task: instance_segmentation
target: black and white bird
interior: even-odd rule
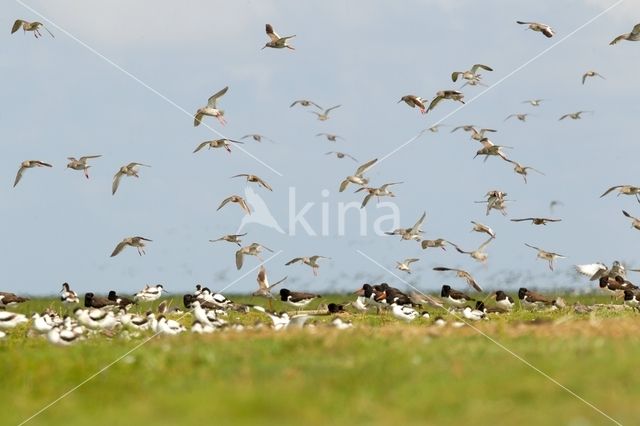
[[[322,296],[313,293],[297,292],[290,291],[289,289],[284,288],[280,290],[280,300],[293,306],[300,308],[306,306],[315,299]]]
[[[62,303],[68,304],[72,304],[79,303],[80,301],[78,296],[76,292],[72,290],[71,291],[70,285],[66,282],[62,284],[62,287],[60,299]]]

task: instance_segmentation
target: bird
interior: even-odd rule
[[[437,91],[436,95],[429,105],[427,112],[433,110],[442,100],[447,99],[460,102],[460,103],[465,104],[463,100],[464,96],[462,92],[454,90],[445,90],[443,91]]]
[[[324,154],[326,155],[330,155],[335,154],[338,159],[349,158],[356,162],[358,161],[358,160],[349,154],[342,152],[335,151],[331,151]]]
[[[470,70],[464,71],[456,71],[451,74],[452,82],[456,82],[459,77],[461,77],[466,80],[473,81],[480,76],[477,73],[478,69],[483,69],[487,71],[494,71],[491,67],[481,64],[474,64]]]
[[[77,294],[75,291],[71,290],[70,285],[66,282],[62,284],[61,296],[60,297],[61,302],[66,304],[79,303],[79,299]]]
[[[56,326],[51,328],[51,330],[47,334],[47,340],[52,344],[60,346],[68,346],[81,339],[83,337],[77,334],[71,330],[66,329],[60,326]]]
[[[317,263],[319,259],[329,259],[331,258],[319,255],[316,255],[308,257],[296,257],[285,263],[285,267],[299,262],[306,265],[310,266],[314,275],[318,276],[318,268],[321,266]]]
[[[141,166],[148,167],[152,167],[143,163],[132,162],[128,164],[121,167],[114,176],[112,184],[112,195],[114,195],[118,189],[120,181],[123,176],[127,176],[139,178],[138,171],[139,173],[138,167]]]
[[[484,263],[488,258],[488,254],[484,250],[486,247],[494,238],[490,237],[478,247],[478,249],[471,251],[465,251],[461,249],[456,245],[452,244],[460,254],[467,254],[471,256],[475,260],[479,262]]]
[[[633,307],[638,308],[640,304],[640,296],[633,290],[626,289],[625,291],[624,289],[624,296],[623,303],[626,305],[632,306]]]
[[[84,306],[87,308],[92,308],[101,309],[109,306],[113,306],[118,305],[116,301],[109,300],[109,298],[96,296],[93,292],[87,292],[84,297]]]
[[[478,321],[483,319],[487,319],[486,314],[484,311],[484,305],[481,301],[477,301],[476,308],[472,308],[466,305],[462,312],[464,318],[473,321]]]
[[[321,136],[325,136],[327,140],[334,142],[336,142],[338,138],[344,140],[344,138],[338,135],[329,133],[319,133],[315,135],[317,136],[315,137]]]
[[[14,188],[18,184],[22,177],[25,170],[36,167],[46,167],[51,168],[52,166],[51,164],[38,160],[24,160],[21,164],[16,176],[13,186]]]
[[[632,219],[632,227],[638,230],[640,230],[640,219],[637,218],[631,215],[627,212],[624,210],[622,210],[623,215],[628,218]]]
[[[577,112],[565,114],[560,117],[559,120],[560,121],[565,119],[566,118],[570,118],[573,120],[577,120],[582,118],[581,115],[581,114],[586,113],[592,113],[592,111],[577,111]]]
[[[566,256],[561,255],[557,253],[546,251],[539,248],[531,245],[525,242],[525,246],[529,247],[538,251],[537,258],[548,261],[549,269],[553,271],[554,269],[554,265],[553,263],[555,259],[562,258],[566,258]]]
[[[321,121],[325,121],[329,119],[329,112],[337,108],[341,107],[341,105],[337,105],[326,109],[322,112],[321,113],[314,111],[308,111],[310,112],[316,115],[317,115],[317,119]]]
[[[136,247],[139,255],[141,256],[147,253],[144,251],[145,242],[152,242],[152,240],[144,237],[138,236],[130,237],[125,238],[119,243],[117,245],[110,256],[113,257],[117,255],[127,246]]]
[[[323,109],[321,106],[314,102],[309,100],[301,99],[303,100],[297,100],[293,102],[290,106],[290,108],[298,104],[304,107],[308,107],[308,106],[312,105],[321,110]]]
[[[514,299],[503,291],[499,290],[495,292],[490,296],[496,300],[496,305],[508,310],[511,310],[515,305]]]
[[[269,283],[267,272],[265,266],[261,265],[257,276],[258,290],[252,293],[252,296],[260,296],[269,298],[269,299],[273,297],[271,291],[273,288],[287,280],[287,276],[273,284]]]
[[[26,302],[30,300],[28,297],[17,296],[16,294],[8,292],[0,292],[0,307],[12,306],[17,304]]]
[[[474,289],[479,292],[483,291],[477,282],[471,275],[470,273],[461,269],[452,268],[444,267],[434,267],[433,270],[436,271],[440,271],[444,272],[447,271],[451,271],[456,272],[457,277],[464,279],[470,287]]]
[[[453,244],[446,240],[441,238],[437,238],[439,239],[430,240],[426,240],[426,239],[421,241],[421,246],[423,250],[430,248],[438,248],[438,247],[445,251],[446,251],[445,243],[446,244]]]
[[[107,298],[112,301],[115,301],[120,308],[127,309],[137,302],[135,302],[135,301],[119,295],[113,290],[110,290],[108,294]]]
[[[480,201],[479,203],[487,203],[486,215],[488,216],[491,210],[494,209],[500,211],[503,216],[506,216],[506,207],[505,205],[507,193],[502,191],[496,190],[491,190],[493,191],[488,191],[486,195],[487,199],[486,201]]]
[[[385,234],[390,235],[401,235],[401,240],[413,240],[420,241],[422,231],[421,227],[423,223],[426,218],[426,212],[423,212],[423,214],[414,225],[410,228],[398,228],[390,232],[385,232]]]
[[[565,204],[561,201],[557,200],[552,200],[549,204],[549,209],[551,213],[553,213],[555,209],[555,207],[564,205]]]
[[[472,128],[471,131],[471,138],[474,140],[481,141],[486,138],[485,137],[485,133],[488,132],[497,132],[497,130],[493,129],[486,128],[482,128],[479,130],[474,129],[476,128]]]
[[[640,203],[640,196],[639,198],[640,191],[640,187],[629,185],[618,185],[610,188],[605,191],[600,197],[601,198],[605,196],[611,192],[617,189],[618,191],[618,196],[623,195],[631,195],[635,196]]]
[[[251,215],[251,211],[249,207],[244,198],[238,195],[231,195],[223,200],[219,206],[216,211],[218,211],[223,207],[229,203],[235,203],[239,205],[240,207],[246,214]]]
[[[479,222],[473,221],[470,222],[475,226],[472,229],[472,233],[473,231],[481,233],[485,233],[491,237],[495,239],[496,235],[492,228]]]
[[[451,288],[450,286],[446,284],[442,286],[440,295],[450,304],[457,306],[464,306],[468,302],[476,300],[462,292]]]
[[[597,72],[592,70],[590,70],[583,74],[582,79],[582,84],[584,85],[587,78],[589,77],[593,77],[597,76],[601,78],[601,79],[605,79],[606,78]]]
[[[410,267],[411,263],[415,263],[421,259],[415,258],[408,258],[401,261],[396,261],[396,269],[411,274],[411,270]]]
[[[528,218],[511,219],[512,222],[520,222],[529,221],[534,225],[545,225],[550,222],[559,222],[563,220],[559,219],[555,219],[538,217],[530,217]]]
[[[167,292],[166,291],[161,283],[157,285],[153,286],[146,285],[141,291],[137,292],[134,296],[134,301],[151,302],[157,300],[161,297],[163,292]]]
[[[231,153],[231,143],[242,144],[245,143],[240,141],[224,138],[213,140],[208,140],[201,143],[196,147],[193,153],[195,153],[201,150],[205,147],[208,147],[208,149],[217,148],[223,148],[229,153]]]
[[[316,294],[300,292],[293,292],[288,289],[284,288],[279,291],[281,301],[289,304],[298,308],[306,306],[312,301],[317,298],[320,298],[321,296]]]
[[[351,183],[362,186],[369,184],[369,179],[364,177],[364,173],[365,173],[377,162],[377,158],[376,158],[363,164],[356,169],[355,175],[348,176],[342,181],[340,185],[339,192],[343,192],[347,187],[349,183]]]
[[[514,117],[523,122],[526,122],[527,117],[531,115],[532,114],[526,113],[516,113],[514,114],[510,114],[510,115],[506,117],[504,121],[506,121]]]
[[[279,49],[283,48],[287,48],[291,50],[295,50],[296,49],[288,44],[288,40],[297,36],[295,35],[281,37],[275,32],[271,24],[265,24],[265,30],[267,35],[271,40],[265,44],[262,49],[269,47],[270,48],[275,48]]]
[[[225,235],[217,239],[213,240],[209,240],[209,242],[228,241],[226,242],[234,243],[241,247],[241,245],[242,240],[239,238],[248,234],[246,233],[242,233],[244,234],[233,234]]]
[[[418,107],[421,113],[424,114],[427,112],[425,104],[425,100],[419,96],[413,95],[404,95],[397,103],[403,102],[412,108]]]
[[[263,248],[270,252],[274,251],[260,244],[256,243],[251,243],[250,245],[242,247],[235,253],[236,266],[239,271],[243,265],[244,255],[250,255],[258,257],[261,261],[260,254]]]
[[[186,331],[186,328],[178,322],[174,320],[167,319],[164,315],[160,315],[157,319],[157,325],[154,331],[158,334],[165,335],[176,335],[182,332]]]
[[[527,103],[535,107],[540,106],[540,104],[545,100],[543,99],[532,99],[528,100],[522,101],[522,103]]]
[[[618,261],[614,261],[610,269],[602,263],[585,264],[579,265],[574,265],[577,272],[590,278],[590,281],[596,281],[603,277],[614,278],[617,276],[626,277],[626,272],[624,266]]]
[[[52,39],[56,37],[40,22],[35,21],[33,22],[26,21],[21,19],[17,19],[14,23],[11,30],[11,34],[17,32],[21,27],[26,35],[27,31],[33,32],[35,37],[38,38],[42,36],[42,35],[38,29],[43,28],[51,35]]]
[[[263,139],[273,142],[275,142],[274,140],[263,135],[259,134],[248,134],[244,136],[239,139],[244,139],[251,138],[255,141],[258,142],[262,142]]]
[[[409,322],[414,320],[420,316],[420,315],[415,309],[408,305],[400,305],[388,298],[387,302],[391,308],[393,316],[404,321]]]
[[[617,43],[622,40],[633,41],[639,41],[640,39],[640,23],[639,23],[635,25],[630,33],[627,33],[617,36],[608,44],[613,45]]]
[[[250,174],[237,174],[239,175],[232,176],[232,178],[241,177],[245,177],[248,182],[257,183],[259,187],[260,186],[271,191],[273,191],[272,187],[268,184],[262,179],[256,175]]]
[[[537,308],[545,306],[553,305],[554,301],[547,298],[526,288],[523,287],[518,290],[518,297],[522,304],[527,308]]]
[[[101,155],[92,155],[88,156],[83,156],[78,159],[74,157],[68,157],[69,162],[66,167],[75,170],[83,170],[85,177],[89,180],[88,170],[91,166],[87,165],[87,160],[101,157]]]
[[[388,188],[393,185],[400,184],[404,182],[394,182],[392,183],[387,183],[377,188],[363,186],[354,192],[357,193],[362,191],[366,191],[369,193],[365,197],[361,205],[361,208],[364,208],[369,201],[373,196],[377,197],[379,202],[380,197],[386,196],[391,197],[395,197],[395,194],[391,192]]]
[[[512,148],[506,146],[496,145],[491,142],[488,138],[483,138],[480,142],[483,146],[483,148],[479,149],[474,157],[475,158],[480,155],[485,155],[485,162],[489,156],[498,156],[507,162],[509,160],[505,153],[502,150],[502,148]]]
[[[524,25],[528,25],[528,29],[530,29],[534,31],[540,32],[546,36],[548,38],[552,38],[555,33],[552,28],[548,25],[541,23],[522,21],[515,21],[519,24]]]
[[[513,169],[516,173],[521,175],[523,177],[525,184],[527,183],[527,179],[528,171],[531,170],[536,172],[544,176],[544,173],[530,166],[525,166],[516,161],[509,159],[505,160],[510,163],[514,164],[514,169]]]
[[[224,110],[217,108],[217,102],[219,98],[226,94],[229,88],[228,85],[210,97],[209,98],[206,106],[199,108],[196,112],[194,116],[194,127],[200,125],[204,116],[209,116],[217,118],[221,125],[225,125],[226,121],[224,117]]]

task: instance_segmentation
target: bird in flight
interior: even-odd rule
[[[288,44],[288,40],[296,36],[294,35],[284,37],[280,37],[274,30],[271,24],[266,24],[265,29],[267,35],[271,40],[265,44],[262,49],[269,47],[270,48],[275,48],[279,49],[283,48],[287,48],[291,50],[295,50],[296,49]]]
[[[83,170],[85,177],[89,180],[88,170],[91,166],[87,165],[87,160],[101,157],[101,155],[92,155],[88,156],[83,156],[78,159],[74,157],[68,157],[69,162],[66,167],[75,170]]]
[[[630,33],[626,33],[618,36],[612,40],[612,41],[608,44],[613,45],[617,43],[622,40],[633,41],[639,41],[640,39],[640,23],[639,23],[635,25]]]
[[[317,115],[317,119],[320,121],[325,121],[329,119],[329,112],[340,107],[342,105],[337,105],[326,109],[322,112],[321,113],[314,111],[308,111],[313,114]]]
[[[597,72],[592,70],[590,70],[583,74],[582,79],[582,84],[584,85],[587,78],[596,76],[602,78],[600,79],[604,79],[606,78]]]
[[[38,167],[47,167],[51,169],[52,165],[39,160],[24,160],[21,164],[14,181],[13,188],[17,185],[22,178],[24,171],[31,168]]]
[[[555,33],[552,28],[548,25],[541,23],[522,21],[515,21],[519,24],[524,25],[528,25],[527,29],[530,29],[537,32],[541,32],[543,34],[548,38],[552,38]]]
[[[209,116],[217,118],[222,125],[226,125],[226,121],[224,118],[224,110],[218,109],[217,104],[218,99],[228,92],[228,85],[210,97],[206,106],[199,108],[196,113],[194,117],[194,126],[198,126],[202,121],[203,116]]]
[[[21,19],[17,19],[14,23],[11,30],[11,34],[16,33],[21,27],[26,35],[27,31],[33,32],[35,37],[38,38],[42,36],[42,35],[38,29],[43,28],[51,35],[52,39],[56,37],[40,22],[29,22]]]
[[[121,242],[117,244],[110,257],[113,257],[119,254],[126,246],[136,247],[139,255],[141,256],[147,253],[144,251],[145,243],[143,242],[151,242],[152,240],[139,236],[130,237],[124,238]]]
[[[138,166],[151,167],[151,166],[141,163],[133,162],[126,165],[122,166],[114,176],[112,186],[112,195],[115,195],[120,183],[120,181],[123,176],[130,176],[134,177],[139,178],[138,171]]]
[[[412,108],[418,107],[421,113],[424,114],[427,112],[425,104],[426,103],[424,99],[419,96],[413,95],[405,95],[396,103],[404,102]]]

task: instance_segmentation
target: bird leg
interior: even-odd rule
[[[89,179],[88,170],[88,168],[85,168],[84,171],[85,176],[88,180]]]
[[[220,115],[216,116],[216,117],[220,123],[220,124],[224,126],[226,123],[226,121],[222,115]]]

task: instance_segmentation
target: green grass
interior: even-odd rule
[[[270,330],[229,331],[205,336],[191,335],[156,337],[33,419],[29,425],[86,425],[151,423],[155,425],[200,424],[384,424],[407,422],[418,424],[608,424],[612,422],[471,328],[434,328],[427,319],[404,325],[387,315],[349,315],[356,327],[342,332],[323,326],[330,318],[319,319],[314,329],[274,332]],[[518,312],[473,325],[623,424],[638,423],[637,402],[640,395],[640,376],[634,373],[640,354],[637,313],[630,311],[577,315],[569,311],[548,313]],[[0,344],[0,359],[2,424],[18,424],[142,342],[147,335],[131,339],[99,336],[70,347],[53,347],[43,338],[25,338],[27,327],[14,330]],[[15,310],[33,312],[51,304],[48,300],[33,300]],[[583,303],[609,301],[596,296],[580,297]],[[247,318],[236,318],[250,324],[263,317],[255,312]],[[233,298],[243,302],[264,303],[252,298]],[[341,302],[345,298],[336,296],[327,299]],[[550,321],[530,321],[541,317]],[[285,308],[275,301],[276,309]]]

